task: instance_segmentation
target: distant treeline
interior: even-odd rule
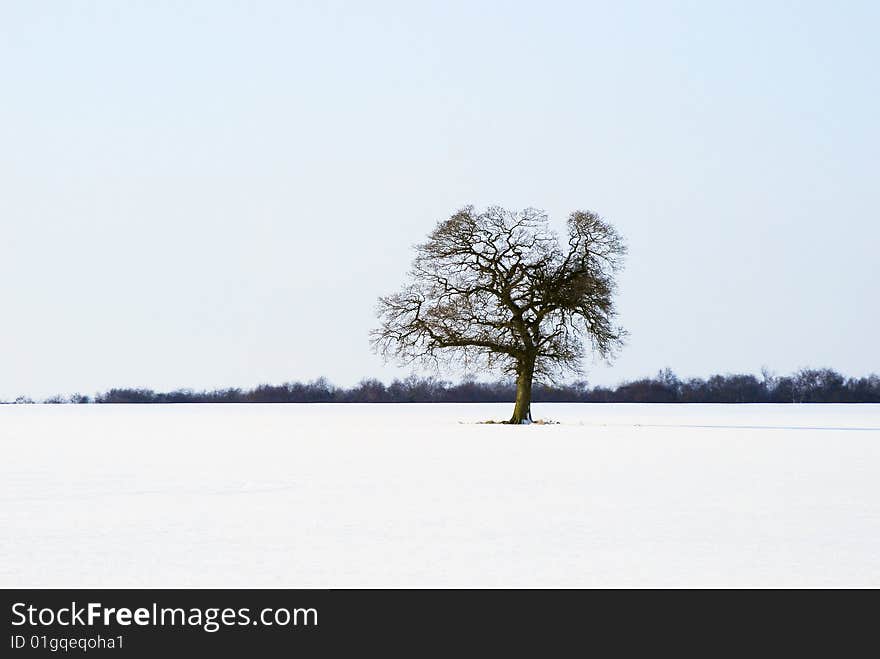
[[[599,386],[591,387],[584,381],[555,386],[536,384],[533,390],[533,402],[672,403],[880,403],[880,376],[846,377],[830,369],[803,369],[789,376],[776,376],[765,372],[760,379],[750,374],[731,374],[683,380],[667,369],[653,377],[627,382],[613,388]],[[457,384],[430,377],[411,377],[387,385],[376,379],[365,379],[352,388],[336,387],[323,378],[308,383],[292,382],[280,385],[261,385],[249,390],[234,388],[209,391],[177,390],[165,393],[144,389],[113,389],[91,397],[78,394],[67,397],[58,396],[42,401],[48,403],[366,403],[434,403],[511,402],[515,395],[515,385],[510,382],[480,382],[467,380]],[[34,403],[31,399],[20,397],[15,403]]]

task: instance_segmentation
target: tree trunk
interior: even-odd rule
[[[534,360],[520,365],[518,369],[516,398],[514,411],[512,416],[508,423],[513,424],[524,424],[531,423],[532,420],[530,408],[531,401],[532,383],[534,371]]]

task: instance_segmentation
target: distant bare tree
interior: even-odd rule
[[[393,357],[407,364],[419,360],[439,367],[441,360],[469,368],[480,367],[515,375],[517,385],[516,402],[510,423],[531,422],[531,395],[533,379],[552,381],[563,371],[579,371],[586,347],[584,338],[601,357],[609,359],[621,344],[625,332],[615,324],[615,275],[621,267],[626,247],[615,229],[593,212],[576,211],[568,219],[568,238],[565,247],[549,227],[546,213],[530,208],[517,213],[495,206],[478,213],[469,205],[438,224],[425,242],[417,246],[409,283],[399,292],[379,299],[380,326],[371,333],[374,349],[386,358]]]

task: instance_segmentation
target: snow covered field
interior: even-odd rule
[[[288,587],[431,586],[880,586],[880,405],[620,405],[536,404],[534,416],[562,421],[561,425],[521,427],[478,425],[470,422],[509,417],[511,405],[298,405],[0,406],[0,586],[271,586]]]

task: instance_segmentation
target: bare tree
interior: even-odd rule
[[[568,241],[564,247],[549,226],[546,213],[530,208],[517,213],[495,206],[478,213],[469,205],[438,224],[425,242],[417,246],[409,283],[399,292],[379,299],[378,314],[381,325],[371,333],[374,349],[386,358],[393,357],[406,364],[417,360],[439,367],[441,360],[469,368],[487,368],[515,375],[517,384],[515,408],[509,423],[531,422],[530,404],[533,379],[552,381],[566,371],[578,372],[588,343],[602,358],[610,359],[621,344],[625,332],[615,324],[615,275],[621,267],[626,248],[616,229],[592,212],[576,211],[568,219]]]

